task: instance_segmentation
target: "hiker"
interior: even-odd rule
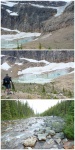
[[[7,76],[9,75],[7,73],[3,80],[3,87],[4,85],[7,93],[7,94],[11,94],[10,89],[11,91],[11,84],[12,82],[11,77]]]

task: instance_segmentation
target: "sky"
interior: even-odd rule
[[[25,103],[27,102],[25,101],[27,101],[30,107],[33,108],[34,112],[37,113],[35,112],[39,113],[42,113],[43,112],[52,106],[56,105],[58,102],[58,101],[61,102],[61,100],[39,100],[33,99],[35,100],[19,100]]]

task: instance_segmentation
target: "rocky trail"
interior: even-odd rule
[[[1,132],[1,142],[2,144],[1,148],[4,149],[37,149],[60,149],[73,148],[74,143],[72,142],[74,141],[69,141],[66,137],[63,132],[63,128],[65,123],[63,119],[59,117],[55,116],[47,116],[45,117],[34,117],[26,119],[17,120],[7,121],[2,121]]]

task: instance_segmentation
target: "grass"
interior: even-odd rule
[[[36,96],[38,98],[39,97],[45,99],[55,99],[59,98],[57,99],[61,98],[61,95],[58,93],[62,93],[62,97],[66,96],[64,97],[68,98],[66,97],[71,98],[73,97],[73,93],[69,90],[67,90],[63,88],[63,89],[61,92],[60,89],[57,87],[55,87],[54,81],[53,83],[45,84],[44,85],[38,84],[33,83],[35,84],[27,84],[23,83],[23,84],[18,83],[14,83],[16,91],[18,94],[19,96],[19,92],[22,92],[27,94],[25,95],[33,94],[35,98]],[[2,85],[2,91],[4,94],[4,88]],[[12,94],[11,97],[12,99]]]
[[[39,49],[42,49],[42,46],[40,42],[39,45]]]

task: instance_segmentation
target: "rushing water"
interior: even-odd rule
[[[37,133],[39,132],[46,129],[48,133],[51,130],[48,128],[54,128],[53,125],[54,127],[55,123],[57,123],[57,127],[56,128],[58,128],[58,127],[61,128],[62,130],[61,126],[64,125],[64,122],[62,118],[54,116],[55,117],[51,116],[47,116],[49,117],[33,117],[28,119],[24,119],[9,121],[2,121],[1,126],[1,148],[4,149],[24,149],[23,142],[23,141],[29,137],[34,136],[37,131]],[[39,144],[42,144],[40,143],[38,144],[39,141],[36,143],[36,145],[38,149],[40,145]],[[59,126],[60,124],[60,127]]]
[[[27,83],[41,83],[42,84],[50,82],[54,79],[58,78],[59,77],[67,74],[69,72],[65,69],[63,70],[58,70],[51,72],[39,74],[25,74],[13,80],[14,82]]]
[[[16,120],[12,121],[2,122],[2,128],[1,133],[2,131],[1,138],[2,144],[2,148],[9,148],[7,149],[12,148],[23,148],[22,144],[23,140],[24,140],[29,137],[33,135],[34,134],[34,130],[39,130],[37,129],[42,128],[42,126],[44,123],[42,118],[37,119],[35,118],[29,118],[31,119],[26,119]]]

